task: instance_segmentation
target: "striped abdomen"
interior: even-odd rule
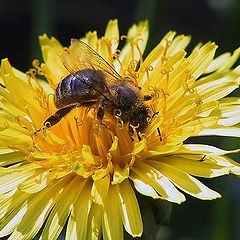
[[[71,74],[64,78],[58,85],[55,92],[55,105],[59,108],[68,105],[72,103],[80,103],[92,101],[97,100],[101,97],[101,93],[105,93],[105,76],[101,71],[92,69],[85,69],[79,71],[74,74]]]

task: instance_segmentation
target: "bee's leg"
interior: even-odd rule
[[[99,107],[97,113],[97,118],[101,125],[105,126],[106,127],[108,126],[102,122],[105,112],[104,107],[104,103],[102,102],[104,101],[100,102]]]
[[[56,124],[57,123],[66,115],[73,109],[77,107],[88,106],[95,104],[96,104],[96,101],[90,101],[92,102],[76,103],[70,104],[65,107],[61,108],[58,110],[46,120],[44,121],[43,125],[48,128]]]
[[[105,110],[104,112],[104,107],[100,105],[98,110],[97,113],[97,118],[101,123],[102,121],[104,116]]]

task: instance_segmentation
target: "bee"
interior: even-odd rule
[[[137,133],[144,131],[148,124],[148,120],[150,116],[150,111],[144,102],[152,99],[152,95],[142,95],[139,87],[128,77],[121,77],[116,71],[108,62],[87,44],[80,40],[72,39],[69,51],[65,51],[60,57],[63,64],[69,72],[70,74],[61,81],[60,81],[55,90],[54,101],[55,105],[58,110],[52,115],[48,117],[44,123],[45,128],[56,124],[73,109],[79,107],[86,107],[97,106],[98,108],[96,116],[100,123],[102,123],[105,113],[108,113],[112,116],[118,117],[124,124],[128,124],[129,134],[133,135],[135,127]],[[74,51],[70,52],[73,47]]]

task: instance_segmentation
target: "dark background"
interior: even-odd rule
[[[132,23],[148,18],[150,25],[150,35],[148,51],[170,30],[175,30],[179,33],[187,34],[192,36],[191,48],[199,42],[215,41],[220,46],[216,54],[234,50],[240,46],[240,0],[184,0],[174,1],[140,0],[96,1],[90,0],[86,1],[76,0],[72,1],[60,0],[24,1],[0,0],[0,58],[8,57],[12,65],[25,72],[31,67],[31,63],[34,58],[40,58],[40,49],[38,43],[38,35],[45,33],[58,39],[65,45],[69,44],[70,38],[83,36],[88,30],[98,30],[99,36],[103,34],[108,20],[112,18],[118,18],[121,34],[125,34]],[[168,204],[160,202],[158,206],[149,199],[140,200],[144,221],[146,225],[145,232],[156,236],[151,238],[149,234],[143,239],[180,240],[223,240],[240,239],[240,209],[239,205],[240,199],[240,183],[239,178],[232,176],[226,176],[215,179],[199,179],[223,195],[222,199],[211,201],[203,201],[187,196],[187,201],[180,205],[173,204],[171,218],[164,222],[164,211],[172,208]],[[224,149],[239,148],[239,140],[230,139],[218,141]],[[234,156],[238,161],[240,156]],[[209,142],[216,143],[215,139]],[[201,139],[204,143],[207,139]],[[160,213],[153,216],[153,213]]]

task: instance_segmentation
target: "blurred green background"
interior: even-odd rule
[[[0,25],[1,29],[0,48],[0,58],[8,57],[12,65],[25,72],[31,67],[31,63],[34,58],[40,58],[40,49],[38,43],[38,35],[46,33],[57,38],[65,45],[69,44],[70,38],[83,36],[88,30],[97,30],[99,35],[103,34],[108,20],[112,18],[118,18],[121,32],[122,34],[126,33],[128,28],[135,22],[146,19],[150,21],[150,36],[148,50],[149,52],[168,30],[175,30],[179,33],[187,34],[192,36],[192,41],[189,48],[190,49],[199,42],[215,41],[220,46],[216,54],[234,50],[240,46],[240,0],[184,0],[174,1],[140,0],[96,1],[90,0],[86,1],[76,0],[71,1],[61,0],[22,1],[0,0]],[[159,202],[139,196],[145,227],[145,235],[140,239],[183,240],[231,240],[240,239],[240,180],[235,176],[226,176],[215,179],[199,179],[204,183],[222,194],[222,198],[214,201],[203,201],[187,196],[187,201],[180,205],[172,205],[165,202]],[[193,141],[207,143],[227,149],[240,148],[240,141],[236,139],[201,138]],[[240,161],[239,155],[234,155],[235,160]],[[171,218],[167,217],[171,211]],[[128,235],[126,239],[132,239]],[[239,91],[234,94],[240,95]]]

